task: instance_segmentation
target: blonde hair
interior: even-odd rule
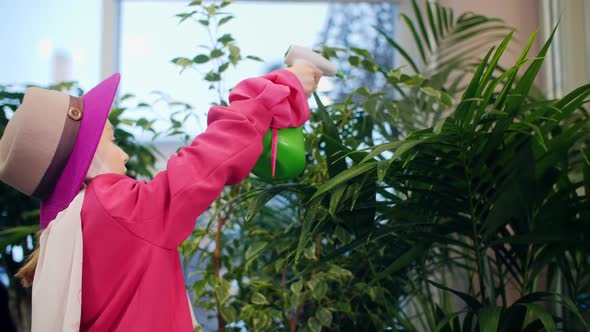
[[[35,236],[35,240],[36,246],[35,250],[29,255],[26,262],[24,266],[22,266],[15,276],[21,279],[21,282],[24,287],[29,287],[32,285],[39,257],[40,252],[39,241],[42,231],[39,231]]]

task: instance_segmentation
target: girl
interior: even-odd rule
[[[22,104],[9,122],[0,141],[0,180],[41,201],[40,221],[42,231],[38,252],[19,273],[25,282],[33,284],[33,312],[32,331],[192,331],[196,324],[186,292],[177,247],[191,234],[197,218],[219,195],[224,185],[239,183],[248,175],[262,151],[262,138],[270,127],[282,128],[300,126],[310,117],[307,99],[315,89],[322,73],[312,64],[300,64],[241,82],[231,91],[229,107],[215,106],[209,110],[207,130],[168,161],[166,170],[158,173],[151,182],[139,182],[124,175],[128,157],[114,142],[113,129],[107,118],[120,78],[118,74],[111,76],[79,99],[60,92],[34,88],[27,89]]]

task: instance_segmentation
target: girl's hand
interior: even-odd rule
[[[285,69],[290,71],[296,75],[300,81],[303,87],[306,96],[308,99],[311,95],[317,88],[318,83],[323,73],[319,68],[312,64],[308,63],[299,63]]]

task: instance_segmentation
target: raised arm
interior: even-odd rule
[[[262,151],[262,138],[271,125],[279,128],[302,125],[310,117],[306,93],[298,76],[287,70],[278,70],[262,77],[241,81],[230,93],[230,107],[216,106],[211,108],[208,114],[208,126],[205,132],[195,138],[190,146],[185,147],[169,159],[166,170],[159,172],[151,182],[139,181],[121,175],[107,174],[96,177],[89,185],[87,192],[91,201],[93,197],[100,207],[106,210],[113,219],[131,232],[159,246],[175,248],[191,234],[196,219],[219,195],[226,184],[236,184],[243,180],[251,171]]]

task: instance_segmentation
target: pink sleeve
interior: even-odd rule
[[[94,191],[100,206],[124,227],[133,233],[159,246],[175,248],[191,234],[197,217],[208,208],[221,192],[225,184],[235,184],[241,182],[250,172],[262,151],[262,138],[273,122],[297,121],[303,123],[309,118],[309,108],[300,83],[295,75],[285,70],[279,70],[265,76],[242,81],[231,91],[229,107],[216,106],[211,108],[208,114],[208,126],[206,131],[194,139],[191,145],[183,148],[169,159],[166,170],[158,173],[151,182],[138,181],[122,175],[108,174],[96,177],[90,184],[88,190]]]

